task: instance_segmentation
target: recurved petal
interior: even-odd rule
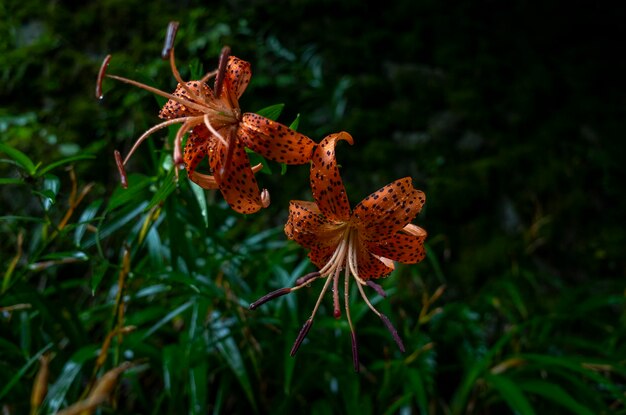
[[[331,222],[323,215],[316,204],[312,202],[292,200],[290,203],[288,220],[285,226],[285,232],[288,238],[295,241],[304,247],[310,249],[326,247],[332,247],[333,249],[337,246],[345,228],[345,225]]]
[[[203,125],[195,126],[189,135],[184,149],[184,153],[183,157],[186,169],[187,169],[189,177],[192,177],[198,164],[207,154],[210,134],[207,128]]]
[[[249,84],[251,77],[251,66],[249,62],[240,59],[234,56],[229,56],[224,79],[225,90],[238,100]]]
[[[388,275],[392,272],[394,268],[388,266],[382,261],[370,252],[364,244],[360,243],[357,252],[357,261],[358,275],[362,280],[366,280],[383,277]]]
[[[204,83],[197,81],[190,81],[185,84],[187,88],[192,92],[193,96],[191,96],[180,83],[172,94],[174,95],[190,101],[197,101],[205,99],[213,95],[210,88]],[[159,112],[159,117],[162,119],[169,119],[188,116],[200,115],[200,111],[190,108],[170,98]]]
[[[359,227],[364,240],[371,241],[378,241],[383,240],[394,234],[411,222],[420,211],[425,201],[425,196],[423,192],[414,188],[410,176],[395,181],[370,195],[355,207],[353,215],[359,222]]]
[[[210,157],[209,158],[210,165],[217,183],[223,196],[232,209],[239,213],[248,214],[256,212],[262,208],[262,203],[261,196],[256,179],[251,168],[249,159],[241,142],[233,137],[228,143],[232,146],[230,161],[225,165],[227,158],[228,148],[216,139],[212,139],[209,150]],[[222,174],[222,166],[224,167]],[[222,132],[223,135],[227,132]]]
[[[349,220],[351,211],[348,198],[339,171],[335,155],[335,148],[338,140],[344,140],[353,145],[353,140],[350,134],[343,132],[327,135],[315,149],[311,162],[310,179],[313,197],[320,209],[327,218],[334,221],[345,221]]]
[[[238,136],[243,141],[245,146],[266,158],[275,161],[288,164],[303,164],[310,161],[316,144],[309,138],[293,130],[282,124],[253,113],[244,113],[238,129]]]
[[[426,237],[425,231],[420,235],[412,235],[399,232],[383,240],[375,242],[363,241],[367,248],[372,253],[396,261],[407,264],[413,264],[422,261],[425,257],[424,241]]]

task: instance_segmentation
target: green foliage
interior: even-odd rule
[[[368,414],[563,413],[586,414],[623,413],[626,406],[624,244],[623,151],[620,90],[607,80],[622,79],[623,65],[600,53],[597,39],[572,28],[566,45],[552,31],[561,24],[543,20],[563,6],[547,3],[542,12],[517,1],[514,16],[497,5],[486,15],[470,1],[453,8],[436,2],[332,2],[335,18],[328,18],[328,1],[230,3],[219,5],[106,1],[74,6],[28,1],[0,6],[0,252],[0,406],[6,414],[26,414],[42,356],[50,356],[48,386],[39,413],[53,413],[82,399],[86,386],[126,360],[133,362],[99,413],[357,413]],[[418,223],[429,231],[426,261],[416,266],[400,265],[382,284],[389,296],[371,301],[393,320],[408,350],[400,354],[382,323],[358,300],[351,306],[363,367],[359,375],[352,371],[349,328],[345,319],[334,320],[330,301],[324,302],[308,337],[295,358],[288,356],[295,337],[318,297],[319,282],[250,312],[247,305],[272,289],[293,285],[297,278],[313,270],[304,250],[283,236],[289,199],[311,200],[306,166],[282,167],[251,153],[252,162],[265,165],[258,179],[273,195],[270,208],[249,217],[232,213],[219,193],[198,188],[182,172],[176,182],[170,152],[174,131],[154,136],[128,165],[128,190],[119,187],[112,150],[127,150],[134,139],[157,122],[158,100],[135,88],[106,79],[103,102],[93,98],[94,82],[102,56],[112,52],[111,71],[169,91],[176,87],[167,63],[157,59],[168,20],[181,21],[176,52],[183,79],[215,66],[221,46],[229,43],[235,54],[253,63],[253,79],[241,102],[242,110],[262,112],[318,140],[341,129],[352,133],[356,144],[339,154],[344,180],[353,203],[397,177],[411,176],[428,197]],[[599,11],[580,13],[574,22],[613,20]],[[525,20],[535,22],[536,34],[523,33]]]

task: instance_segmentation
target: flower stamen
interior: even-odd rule
[[[135,143],[123,161],[125,166],[132,155],[143,142],[147,138],[155,132],[171,125],[179,123],[183,123],[189,119],[189,117],[181,117],[179,118],[171,119],[158,124],[152,127],[143,133],[135,142]]]
[[[346,267],[344,282],[344,304],[348,323],[350,328],[352,349],[353,360],[353,364],[355,372],[359,372],[360,364],[359,364],[357,340],[355,330],[352,323],[351,318],[349,306],[349,286],[350,274],[349,269],[350,268]]]
[[[211,125],[210,121],[209,114],[205,114],[203,119],[206,126],[209,130],[224,146],[228,147],[228,143],[224,137]]]

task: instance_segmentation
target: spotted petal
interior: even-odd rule
[[[424,232],[420,235],[410,235],[399,232],[392,236],[383,240],[375,242],[365,242],[366,248],[372,253],[396,261],[407,264],[412,264],[417,263],[423,260],[425,256],[424,241],[426,237],[426,232],[419,228]]]
[[[184,151],[184,162],[190,178],[192,177],[198,164],[202,161],[203,158],[207,156],[210,134],[207,128],[203,125],[199,125],[194,127],[187,140]]]
[[[207,99],[213,95],[209,87],[204,83],[197,81],[190,81],[185,84],[188,90],[190,90],[194,96],[190,96],[189,94],[181,84],[178,84],[176,89],[173,94],[173,95],[189,101],[195,101]],[[200,111],[187,107],[179,102],[170,98],[160,111],[158,116],[162,119],[170,119],[188,116],[200,115]]]
[[[210,165],[218,185],[223,196],[232,209],[240,213],[248,214],[256,212],[261,209],[262,205],[261,196],[256,179],[252,170],[249,159],[241,142],[233,136],[229,145],[233,146],[230,161],[225,165],[227,157],[228,149],[220,140],[215,139],[210,142],[209,152],[211,155],[209,159]],[[229,133],[224,128],[220,133],[227,138]]]
[[[285,227],[285,232],[288,238],[293,240],[304,247],[311,249],[309,257],[314,264],[320,268],[326,264],[336,249],[342,237],[345,225],[330,222],[321,212],[315,202],[299,201],[292,200],[290,204],[288,221]]]
[[[357,263],[358,275],[362,280],[366,280],[383,277],[388,275],[394,270],[393,266],[388,266],[367,249],[366,245],[360,242],[357,252]]]
[[[309,162],[311,158],[315,144],[311,139],[289,128],[284,125],[259,115],[252,113],[245,113],[242,118],[237,133],[239,137],[244,143],[244,145],[257,153],[270,160],[288,164],[303,164]]]
[[[229,56],[224,79],[224,93],[229,93],[229,98],[234,105],[234,106],[238,107],[238,100],[246,89],[251,79],[251,66],[249,62],[240,59],[234,56]]]
[[[353,145],[353,140],[349,133],[344,132],[328,135],[316,148],[311,161],[310,179],[313,197],[320,209],[327,218],[334,221],[347,221],[350,217],[350,207],[345,188],[341,179],[335,155],[335,148],[337,141],[344,140]]]
[[[359,226],[364,239],[368,241],[381,241],[391,236],[411,222],[420,211],[425,201],[424,193],[414,188],[410,176],[397,180],[368,196],[354,208],[353,216],[359,221]]]

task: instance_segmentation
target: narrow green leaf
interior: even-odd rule
[[[164,201],[176,188],[177,184],[175,178],[175,168],[172,168],[162,182],[161,185],[156,192],[150,202],[146,208],[148,210]]]
[[[193,301],[188,301],[186,302],[169,313],[156,323],[148,330],[144,334],[142,338],[145,339],[149,337],[154,333],[160,328],[167,323],[186,310],[193,305]]]
[[[416,405],[419,410],[420,414],[425,415],[429,414],[428,407],[428,401],[427,397],[426,388],[421,375],[419,371],[411,368],[408,369],[407,377],[409,381],[410,388],[413,394],[415,395]]]
[[[63,165],[71,163],[75,161],[91,159],[95,159],[95,155],[87,154],[80,154],[82,155],[77,155],[61,159],[46,166],[42,168],[36,172],[36,176],[42,176],[54,169]]]
[[[133,220],[143,212],[147,202],[143,201],[135,208],[128,213],[123,215],[122,217],[107,221],[105,225],[101,227],[95,235],[90,235],[83,244],[81,248],[86,249],[96,244],[97,241],[104,239]]]
[[[96,357],[96,352],[99,347],[93,346],[80,348],[65,364],[55,383],[51,385],[41,408],[48,408],[47,413],[56,413],[64,402],[67,392],[77,376],[78,376],[85,362]]]
[[[196,366],[192,367],[189,371],[190,403],[191,410],[190,413],[195,414],[207,414],[207,392],[209,389],[209,384],[207,375],[209,371],[208,365],[206,360],[200,360]]]
[[[256,402],[252,391],[251,382],[247,372],[239,349],[231,334],[230,327],[222,320],[218,317],[214,318],[213,328],[215,332],[215,336],[221,340],[216,345],[220,353],[237,378],[243,389],[245,394],[249,401],[256,410]]]
[[[528,380],[519,384],[522,389],[526,391],[543,397],[550,400],[576,414],[581,415],[593,415],[595,412],[581,404],[577,401],[557,384],[539,380]]]
[[[108,261],[100,261],[93,266],[93,270],[91,274],[91,278],[90,282],[92,295],[94,295],[110,265]]]
[[[292,331],[294,330],[290,330],[285,334],[284,339],[285,349],[283,353],[283,357],[284,373],[285,379],[283,387],[285,395],[289,396],[291,391],[291,386],[295,365],[296,359],[290,356],[290,353],[292,346],[293,339],[295,339],[297,334]]]
[[[130,202],[142,201],[142,194],[147,187],[152,183],[151,179],[145,176],[136,174],[132,174],[128,176],[128,188],[126,189],[122,188],[121,186],[116,189],[110,199],[107,207],[107,211],[111,211]]]
[[[42,218],[32,217],[23,216],[11,215],[8,215],[4,216],[0,216],[0,220],[7,221],[24,221],[29,222],[46,223],[46,220]]]
[[[389,415],[396,414],[404,412],[405,411],[400,411],[402,407],[407,405],[411,398],[411,393],[406,393],[399,398],[390,405],[384,413],[384,415]]]
[[[258,111],[257,110],[257,114],[267,118],[274,121],[278,119],[284,108],[285,104],[281,103],[282,104],[277,104],[266,107]]]
[[[87,229],[88,223],[94,219],[102,204],[102,199],[97,199],[90,204],[83,212],[80,217],[74,233],[74,243],[76,246],[80,246],[80,243]]]
[[[452,400],[451,405],[451,414],[459,414],[463,413],[470,393],[474,387],[477,379],[486,372],[495,356],[511,341],[512,336],[519,332],[519,326],[514,326],[509,332],[503,335],[484,357],[478,360],[467,372]]]
[[[293,131],[297,131],[297,129],[299,126],[300,119],[300,115],[299,112],[293,122],[289,125],[289,128],[295,130]]]
[[[0,392],[0,401],[7,394],[24,375],[33,364],[38,361],[41,356],[54,345],[50,343],[40,350],[23,365],[4,386]]]
[[[23,184],[25,183],[23,179],[11,178],[0,178],[0,185],[19,184]]]
[[[36,170],[36,166],[28,156],[22,152],[10,146],[0,142],[0,152],[4,152],[8,156],[27,171],[30,176],[34,175]]]
[[[261,171],[262,173],[271,175],[272,171],[269,164],[267,160],[260,155],[246,148],[250,162],[251,165],[254,166],[260,163],[262,164],[262,168]]]
[[[206,197],[206,194],[203,188],[202,188],[195,183],[189,180],[190,187],[195,197],[201,212],[204,221],[205,227],[208,227],[208,209]]]
[[[488,383],[497,390],[502,398],[509,406],[514,411],[522,415],[534,415],[535,411],[530,403],[526,398],[524,394],[514,381],[505,376],[499,375],[487,375],[485,378]]]
[[[79,251],[63,251],[65,252],[60,252],[50,253],[40,258],[43,260],[60,260],[73,259],[77,260],[84,261],[88,260],[89,258],[85,252]]]
[[[43,186],[43,190],[39,193],[43,198],[43,207],[47,212],[56,201],[56,197],[59,191],[60,187],[60,182],[59,178],[53,175],[49,174],[45,176]]]

